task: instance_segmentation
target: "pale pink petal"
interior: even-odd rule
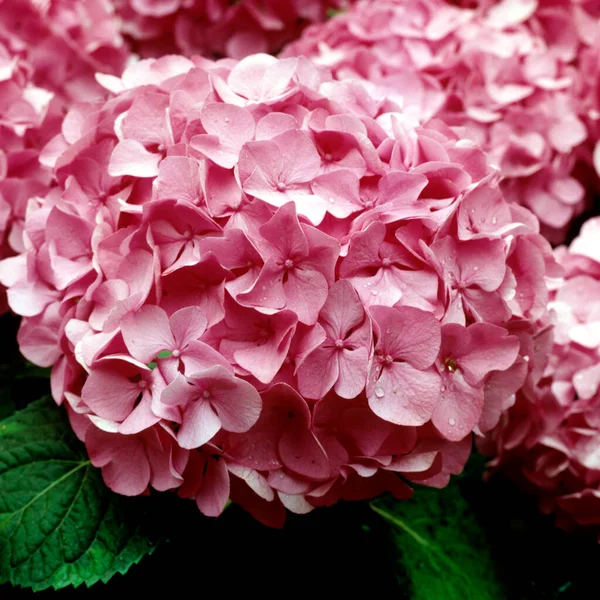
[[[119,142],[112,153],[108,170],[110,175],[116,177],[126,175],[145,178],[154,177],[158,174],[158,166],[161,159],[160,155],[152,153],[146,150],[142,144],[134,140],[128,139]]]
[[[145,305],[137,312],[128,314],[121,322],[121,332],[127,348],[133,357],[144,363],[152,362],[161,351],[167,350],[171,351],[177,346],[171,330],[168,315],[159,306]]]
[[[368,397],[369,405],[375,414],[385,420],[398,425],[418,426],[422,425],[430,419],[440,399],[441,380],[438,374],[432,370],[420,371],[406,363],[393,363],[392,366],[384,368],[374,385]]]

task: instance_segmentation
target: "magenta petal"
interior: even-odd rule
[[[127,376],[129,371],[126,367],[122,370],[116,365],[98,367],[93,370],[83,387],[81,395],[84,403],[96,414],[101,417],[115,421],[122,421],[130,414],[134,407],[135,401],[142,392],[138,384],[130,381]]]
[[[236,298],[241,305],[258,308],[266,308],[275,310],[286,308],[286,294],[282,284],[282,280],[284,272],[283,268],[272,259],[267,260],[251,289],[245,292],[238,294]]]
[[[395,359],[400,359],[419,369],[424,369],[432,365],[437,357],[441,342],[441,332],[439,323],[432,313],[415,308],[403,306],[396,308],[380,306],[372,306],[370,312],[378,326],[379,334],[376,351],[383,355],[388,355]]]
[[[339,365],[336,356],[336,349],[321,347],[316,350],[307,357],[302,364],[297,373],[299,390],[301,394],[307,398],[316,399],[323,398],[328,391],[332,388],[339,376]]]
[[[211,388],[211,403],[215,408],[224,429],[231,432],[246,432],[256,423],[260,415],[262,404],[261,398],[254,386],[240,379],[232,377],[233,386],[225,388]]]
[[[125,436],[118,434],[110,434],[91,427],[86,434],[86,443],[92,464],[102,467],[102,475],[107,486],[117,493],[129,496],[141,495],[146,489],[149,483],[151,472],[143,441],[139,436]],[[102,451],[104,446],[111,455],[110,462],[98,461],[98,450]]]
[[[221,429],[221,421],[207,400],[199,400],[189,404],[184,411],[183,421],[177,436],[178,441],[182,448],[192,449],[200,447],[212,439],[217,432]]]
[[[167,315],[159,306],[145,305],[138,312],[127,315],[121,323],[121,331],[127,348],[133,357],[144,363],[152,361],[163,350],[174,350],[175,342]]]
[[[201,196],[199,165],[196,160],[182,156],[167,156],[160,163],[156,186],[157,200],[169,200],[173,199],[193,204],[199,200]]]
[[[338,353],[337,357],[339,368],[339,377],[334,386],[336,393],[343,398],[350,399],[358,396],[365,386],[368,372],[369,352],[368,348],[364,347],[359,347],[354,350],[343,350]]]
[[[506,329],[485,323],[476,323],[468,327],[468,349],[464,355],[454,354],[467,382],[472,385],[479,384],[490,371],[503,371],[509,368],[516,360],[520,345],[517,337],[509,335]]]
[[[282,436],[279,445],[279,451],[282,461],[287,468],[299,474],[314,480],[320,480],[328,478],[330,474],[330,468],[329,461],[322,448],[315,438],[312,432],[298,428],[294,428]]]
[[[457,371],[443,380],[444,386],[440,396],[440,400],[432,415],[432,421],[435,426],[445,438],[451,441],[459,441],[469,434],[477,424],[481,416],[483,408],[484,394],[482,388],[474,388],[467,384],[460,373]]]
[[[174,406],[185,405],[195,401],[202,397],[203,393],[203,389],[195,384],[192,380],[179,373],[176,377],[162,392],[160,397],[160,401],[165,404]]]
[[[357,295],[350,282],[346,280],[339,280],[330,288],[327,300],[321,311],[320,317],[320,321],[331,340],[335,341],[336,339],[343,338],[365,319],[365,311]]]
[[[142,399],[129,415],[125,418],[119,427],[119,432],[128,435],[139,433],[150,428],[155,424],[160,421],[160,417],[155,414],[152,410],[152,395],[147,392],[142,395]]]
[[[225,460],[210,457],[205,459],[207,462],[206,471],[203,477],[201,486],[195,497],[197,505],[201,512],[205,515],[211,517],[217,517],[223,512],[229,498],[230,490],[230,479]]]
[[[328,286],[325,277],[318,271],[300,268],[296,268],[289,272],[287,281],[283,285],[286,298],[286,307],[297,314],[299,322],[309,325],[312,325],[316,323],[319,312],[326,301],[328,296]]]
[[[425,424],[431,417],[440,399],[441,380],[439,375],[431,369],[426,371],[420,371],[406,363],[392,363],[392,366],[384,368],[380,376],[370,392],[368,397],[369,405],[375,414],[385,420],[400,425],[416,426]]]
[[[207,327],[207,320],[202,310],[196,306],[190,306],[179,310],[172,314],[169,320],[171,329],[174,337],[176,346],[181,349],[191,341],[195,341],[199,339],[205,331]]]
[[[160,155],[151,153],[146,150],[143,145],[136,141],[131,139],[127,139],[118,143],[113,152],[108,169],[109,174],[115,177],[127,175],[144,178],[153,177],[158,174],[158,166],[161,159]]]
[[[185,353],[181,355],[181,360],[185,366],[186,376],[215,366],[220,366],[231,372],[234,372],[228,361],[218,352],[211,347],[204,343],[199,341],[189,341],[185,350]]]

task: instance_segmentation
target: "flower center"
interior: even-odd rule
[[[209,391],[205,390],[202,394],[202,397],[206,399],[210,398],[211,396],[211,395]]]
[[[172,356],[176,358],[179,358],[181,354],[180,350],[178,349],[176,349],[172,351]]]
[[[286,184],[283,182],[277,182],[276,186],[279,191],[284,191],[286,188]]]
[[[287,269],[291,269],[294,267],[294,263],[293,260],[289,259],[286,259],[284,263],[284,267]]]
[[[388,268],[391,264],[391,260],[388,258],[386,257],[382,259],[381,263],[384,268]]]
[[[344,340],[340,339],[337,339],[335,342],[335,347],[339,349],[343,349],[344,347]]]
[[[444,362],[445,369],[450,372],[453,372],[457,370],[458,366],[457,362],[455,359],[451,358],[447,358]]]

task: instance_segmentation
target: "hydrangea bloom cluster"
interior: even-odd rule
[[[599,180],[592,166],[594,146],[598,140],[598,102],[600,39],[600,5],[596,1],[562,0],[511,0],[457,3],[446,0],[364,0],[325,24],[312,26],[283,53],[288,56],[304,55],[333,69],[337,79],[360,77],[398,90],[409,84],[412,90],[409,106],[425,116],[436,115],[452,126],[466,127],[470,135],[482,145],[503,176],[503,190],[508,199],[527,206],[539,217],[545,232],[554,242],[562,241],[570,223],[599,188]],[[596,149],[596,170],[600,160]]]
[[[11,52],[28,61],[32,72],[32,83],[57,95],[66,102],[93,100],[104,96],[103,90],[95,81],[95,72],[120,74],[125,64],[128,54],[119,30],[112,3],[102,0],[1,0],[0,5],[0,38],[3,44],[8,45]]]
[[[561,247],[554,252],[565,271],[565,277],[553,281],[549,309],[550,322],[554,327],[554,340],[546,367],[540,371],[538,378],[518,393],[516,403],[501,419],[499,424],[481,444],[481,450],[495,457],[491,465],[503,469],[521,482],[537,496],[544,512],[555,513],[559,527],[570,529],[586,527],[599,531],[600,519],[600,341],[600,249],[598,241],[600,217],[587,222],[569,248]]]
[[[435,120],[423,127],[392,98],[368,82],[339,82],[304,58],[277,59],[260,53],[237,62],[227,58],[217,62],[173,56],[143,60],[127,68],[122,77],[98,77],[113,94],[106,102],[79,105],[68,112],[59,135],[44,148],[42,162],[52,168],[59,184],[42,199],[34,199],[25,224],[25,253],[0,262],[0,281],[7,285],[11,308],[24,317],[18,337],[23,354],[34,363],[52,367],[52,396],[67,405],[74,427],[110,487],[123,495],[170,489],[195,500],[203,514],[219,515],[230,497],[265,523],[280,525],[287,509],[300,513],[344,499],[370,498],[388,489],[399,499],[411,494],[405,479],[441,487],[462,468],[470,451],[471,433],[491,430],[535,364],[534,337],[549,298],[544,276],[557,274],[550,246],[538,233],[538,222],[528,210],[506,202],[481,150]]]
[[[111,73],[119,73],[124,65],[126,55],[111,12],[103,0],[78,1],[58,0],[45,2],[30,0],[6,0],[0,3],[0,258],[24,251],[21,235],[28,199],[32,197],[45,195],[53,174],[38,162],[41,149],[58,132],[67,107],[71,102],[88,100],[104,96],[104,90],[95,82],[94,73],[98,70]],[[0,313],[6,309],[4,290],[0,285]]]
[[[233,2],[229,0],[115,0],[123,34],[128,38],[134,51],[143,57],[160,56],[164,54],[175,52],[190,56],[198,54],[215,58],[226,56],[239,59],[253,53],[261,52],[276,53],[287,43],[298,38],[301,32],[308,24],[324,21],[331,13],[348,7],[355,0],[240,0]]]

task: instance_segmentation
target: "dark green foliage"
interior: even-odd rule
[[[49,399],[42,399],[0,421],[0,582],[7,582],[37,590],[50,587],[59,588],[69,585],[92,584],[99,580],[106,581],[116,573],[125,571],[143,556],[153,550],[154,544],[139,532],[139,519],[128,518],[127,501],[109,491],[103,483],[100,471],[91,465],[85,454],[85,449],[75,437],[63,412]]]

